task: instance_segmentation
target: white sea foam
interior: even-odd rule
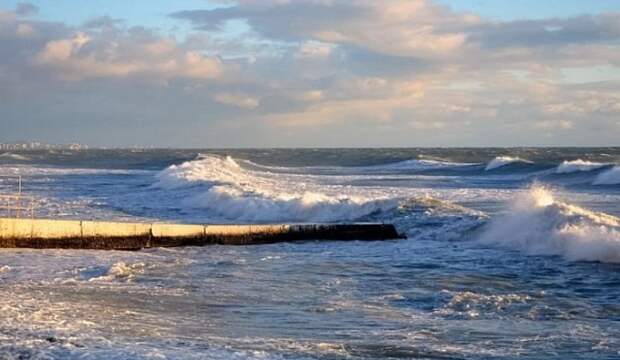
[[[530,161],[517,157],[503,156],[499,156],[497,157],[496,157],[487,164],[485,168],[485,171],[487,171],[499,168],[508,165],[512,163],[531,163]]]
[[[614,167],[606,171],[599,174],[595,179],[593,183],[595,185],[615,185],[620,184],[620,166],[614,166]]]
[[[586,161],[579,159],[571,161],[565,161],[560,164],[556,169],[556,173],[561,174],[567,173],[571,173],[583,171],[589,171],[601,168],[610,165],[606,163],[602,163]]]
[[[569,260],[612,262],[616,263],[620,262],[620,218],[592,211],[573,205],[561,202],[555,200],[551,192],[543,187],[535,185],[528,191],[517,197],[507,213],[491,221],[480,237],[481,242],[497,244],[520,250],[532,255],[560,255]]]
[[[108,281],[122,279],[120,280],[132,281],[136,275],[141,274],[144,272],[146,266],[145,263],[141,262],[127,264],[126,262],[121,261],[115,263],[111,265],[104,275],[96,277],[90,278],[89,281]]]
[[[229,157],[205,156],[198,159],[169,167],[156,175],[158,181],[154,186],[166,189],[177,189],[187,187],[196,187],[189,190],[189,196],[181,202],[186,207],[204,209],[217,216],[227,219],[250,221],[334,221],[352,220],[398,206],[398,199],[387,197],[375,197],[331,191],[325,192],[323,188],[313,186],[303,181],[308,177],[290,175],[286,176],[244,169],[233,159]]]
[[[452,292],[445,289],[441,292],[452,297],[450,302],[444,306],[434,311],[435,314],[446,316],[463,316],[467,318],[482,318],[509,311],[510,307],[523,305],[534,300],[529,294],[504,293],[496,294],[483,294],[470,291],[464,291]]]

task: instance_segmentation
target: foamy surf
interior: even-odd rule
[[[588,210],[580,207],[555,200],[551,191],[539,185],[535,185],[526,192],[517,197],[504,215],[499,216],[490,222],[480,237],[480,241],[491,244],[496,244],[520,250],[533,255],[560,255],[571,261],[594,261],[620,263],[620,219],[614,216]]]

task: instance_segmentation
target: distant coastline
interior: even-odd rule
[[[32,141],[26,142],[0,143],[0,150],[6,151],[17,150],[48,150],[52,149],[69,150],[85,150],[90,149],[88,145],[78,143],[62,144],[51,144]]]

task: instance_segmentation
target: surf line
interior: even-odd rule
[[[124,250],[136,250],[155,247],[201,246],[218,244],[225,245],[253,245],[300,241],[350,241],[359,240],[364,241],[391,240],[403,238],[392,224],[372,223],[326,224],[248,224],[212,225],[120,222],[42,219],[30,218],[0,218],[0,248],[29,248],[42,249],[46,248]]]

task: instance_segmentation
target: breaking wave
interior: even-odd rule
[[[543,179],[547,182],[562,181],[564,175],[569,175],[577,173],[583,173],[583,184],[591,185],[598,171],[602,172],[615,166],[610,162],[598,162],[580,159],[557,162],[542,160],[534,161],[515,156],[498,156],[487,162],[460,162],[443,159],[413,159],[375,165],[353,166],[315,166],[297,167],[273,166],[258,164],[248,160],[235,160],[241,167],[252,170],[264,171],[277,173],[307,175],[311,174],[318,175],[364,175],[391,174],[408,175],[415,174],[426,175],[428,170],[436,174],[451,176],[462,175],[488,175],[484,173],[501,169],[503,173],[513,172],[518,175],[514,179],[524,179],[531,178]],[[571,184],[575,184],[573,175]]]
[[[491,221],[480,236],[480,240],[485,243],[496,244],[520,250],[533,255],[560,255],[571,261],[594,261],[620,263],[620,219],[613,216],[588,210],[580,207],[555,200],[551,192],[547,189],[535,184],[529,191],[517,197],[507,213]]]
[[[182,201],[183,206],[207,210],[211,214],[225,219],[262,222],[275,221],[317,221],[324,222],[354,220],[379,212],[398,207],[398,199],[386,197],[373,197],[356,194],[344,194],[339,191],[326,191],[306,182],[307,178],[302,176],[275,174],[245,169],[230,157],[204,156],[195,160],[171,166],[156,175],[157,181],[155,187],[167,189],[185,189],[187,196]]]
[[[599,174],[594,180],[593,185],[615,185],[620,184],[620,166],[614,166],[614,167],[606,171]]]
[[[496,157],[487,164],[485,168],[485,171],[493,170],[514,163],[523,163],[530,164],[531,162],[527,160],[517,157],[503,156],[499,156],[497,157]]]
[[[581,159],[571,161],[564,161],[557,167],[556,172],[557,174],[561,174],[579,172],[585,172],[594,170],[599,169],[606,166],[610,165],[606,163],[601,163],[581,160]]]
[[[482,213],[424,195],[407,196],[395,194],[385,190],[375,191],[347,186],[322,184],[316,176],[308,175],[273,173],[246,168],[230,157],[202,156],[195,160],[171,166],[157,174],[154,187],[179,194],[181,207],[206,212],[209,218],[223,219],[227,221],[266,222],[294,222],[387,221],[394,224],[398,230],[416,238],[431,238],[453,239],[479,225],[484,217]]]

